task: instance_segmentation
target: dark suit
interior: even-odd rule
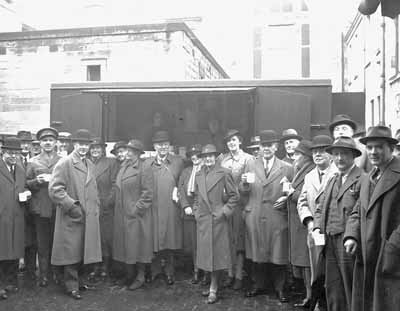
[[[345,182],[340,186],[341,176],[338,174],[334,175],[328,182],[315,213],[315,227],[320,229],[322,234],[326,234],[325,257],[325,283],[327,302],[329,311],[341,311],[350,310],[351,304],[354,259],[352,255],[346,253],[343,244],[343,237],[346,222],[359,196],[359,192],[360,186],[359,181],[362,171],[359,167],[353,166]]]

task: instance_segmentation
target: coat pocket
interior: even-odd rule
[[[382,273],[391,277],[394,277],[399,278],[400,276],[400,248],[395,245],[394,245],[386,240],[384,243],[383,251],[382,256]]]

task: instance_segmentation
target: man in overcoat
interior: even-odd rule
[[[246,238],[245,242],[246,252],[246,257],[254,263],[253,276],[255,282],[254,287],[245,295],[250,298],[263,292],[266,275],[265,269],[269,270],[269,276],[277,295],[281,302],[287,302],[288,300],[284,292],[287,266],[289,259],[287,197],[283,192],[283,182],[293,180],[293,167],[285,162],[276,158],[275,154],[278,148],[279,139],[276,132],[272,130],[265,130],[260,133],[260,156],[246,165],[240,186],[240,194],[249,196],[244,212],[246,227]]]
[[[13,292],[18,290],[17,283],[18,260],[24,256],[25,238],[24,233],[25,229],[24,212],[25,205],[21,204],[27,199],[22,199],[18,196],[26,191],[25,184],[26,182],[24,169],[20,165],[18,160],[21,151],[20,142],[18,138],[6,138],[2,147],[3,154],[0,160],[0,196],[1,200],[0,209],[0,286],[4,286],[7,291]],[[2,292],[0,298],[7,298],[6,292]]]
[[[89,155],[90,159],[94,165],[94,173],[96,180],[100,204],[100,212],[99,217],[101,238],[102,258],[102,264],[97,266],[91,274],[91,277],[98,276],[104,278],[108,276],[111,270],[113,231],[113,217],[114,211],[113,192],[113,188],[118,170],[118,164],[116,159],[107,157],[105,152],[106,144],[101,138],[95,138],[90,145],[89,150]]]
[[[300,221],[297,210],[297,203],[303,187],[305,176],[316,167],[312,159],[311,144],[309,140],[302,139],[295,149],[294,156],[294,166],[295,174],[288,190],[289,197],[288,202],[289,239],[289,255],[290,263],[292,266],[293,275],[298,278],[303,278],[306,291],[306,296],[302,302],[295,304],[298,307],[306,307],[309,305],[311,296],[311,277],[309,255],[307,244],[307,230]]]
[[[324,250],[325,258],[325,286],[328,311],[350,311],[354,262],[352,255],[346,253],[343,244],[343,237],[346,222],[359,196],[359,179],[362,174],[362,170],[354,164],[354,159],[362,154],[357,148],[353,139],[349,137],[338,137],[331,146],[326,149],[332,156],[338,171],[328,182],[317,206],[314,217],[314,224],[307,223],[308,227],[313,227],[313,236],[316,234],[323,234],[325,238],[325,246]],[[309,222],[313,221],[308,219]]]
[[[154,177],[154,197],[152,206],[153,224],[154,232],[153,236],[154,242],[154,253],[156,253],[152,268],[153,278],[157,277],[161,272],[165,272],[167,284],[173,285],[175,277],[174,260],[176,251],[182,248],[182,223],[181,210],[178,204],[178,185],[179,177],[184,167],[184,162],[182,158],[170,153],[170,141],[168,132],[164,131],[157,131],[153,138],[153,143],[156,155],[146,160],[146,166],[151,167]]]
[[[283,159],[281,159],[289,164],[293,164],[295,160],[294,153],[295,153],[295,149],[303,138],[302,136],[298,135],[297,131],[294,129],[287,129],[282,132],[282,136],[280,140],[280,141],[283,146],[285,150],[285,155]]]
[[[72,139],[74,144],[74,151],[69,155],[59,161],[55,167],[49,185],[49,194],[52,201],[57,205],[56,212],[55,228],[51,264],[63,267],[65,287],[68,295],[75,299],[81,299],[78,271],[81,263],[86,264],[101,262],[101,244],[99,220],[100,204],[95,176],[93,163],[86,156],[92,139],[89,131],[84,129],[79,129]]]
[[[383,126],[374,126],[369,129],[365,137],[360,139],[360,142],[366,145],[366,151],[373,168],[369,175],[361,177],[360,197],[347,223],[344,238],[344,246],[349,253],[356,254],[356,259],[354,271],[352,299],[352,311],[393,311],[399,309],[400,303],[400,214],[399,206],[400,198],[400,158],[392,156],[393,148],[399,142],[392,137],[390,128]]]
[[[229,220],[238,204],[239,196],[236,185],[230,172],[216,164],[217,149],[213,144],[203,146],[201,156],[204,162],[202,169],[196,174],[195,183],[195,195],[193,207],[197,224],[198,236],[198,241],[197,264],[199,268],[205,271],[211,272],[211,280],[210,289],[202,293],[204,296],[208,296],[207,303],[215,303],[217,299],[218,284],[220,271],[230,268],[232,262],[230,244],[230,225]]]
[[[150,264],[153,257],[153,233],[151,204],[153,199],[153,172],[140,158],[144,148],[143,144],[140,140],[133,139],[125,146],[128,149],[127,158],[123,163],[116,179],[116,197],[114,217],[113,254],[114,259],[125,264],[126,270],[125,278],[120,283],[127,285],[129,290],[135,290],[143,286],[145,282],[145,264]],[[134,268],[136,264],[137,272],[136,278],[134,278]]]
[[[50,260],[53,240],[55,211],[55,205],[50,199],[48,192],[48,185],[51,175],[56,164],[61,158],[57,153],[56,148],[58,133],[56,129],[52,128],[43,128],[37,132],[37,138],[39,139],[42,150],[40,154],[32,158],[27,167],[27,185],[32,193],[32,198],[30,204],[30,214],[32,215],[35,228],[38,248],[39,270],[39,286],[44,287],[48,285],[48,280],[50,269]]]

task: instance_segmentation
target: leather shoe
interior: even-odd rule
[[[5,290],[0,290],[0,300],[4,300],[8,298],[7,294]]]
[[[210,284],[210,276],[209,272],[204,272],[204,275],[200,283],[201,286],[206,286]]]
[[[202,291],[201,295],[204,297],[208,297],[210,293],[209,289]]]
[[[127,289],[132,291],[140,288],[144,285],[145,281],[146,280],[141,280],[137,279],[128,287],[129,288]]]
[[[166,281],[168,285],[173,285],[174,284],[174,280],[173,276],[169,275],[168,274],[167,279]]]
[[[308,308],[310,307],[311,299],[309,298],[305,298],[302,302],[294,304],[294,307],[299,307]]]
[[[250,297],[254,297],[265,294],[266,293],[265,290],[264,290],[260,288],[254,288],[249,291],[248,290],[245,294],[245,297],[252,298]]]
[[[233,286],[234,291],[235,290],[239,290],[242,289],[243,285],[243,284],[242,280],[238,279],[235,279]]]
[[[283,291],[278,291],[277,294],[277,296],[280,302],[284,303],[288,302],[288,298]]]
[[[79,291],[75,290],[72,291],[67,294],[72,298],[76,300],[78,300],[82,299],[82,297]]]
[[[95,286],[91,286],[86,284],[83,284],[79,286],[79,290],[84,291],[90,290],[94,290],[96,289]]]
[[[46,277],[42,277],[44,278],[41,278],[38,285],[41,287],[47,287],[48,285],[48,279]]]

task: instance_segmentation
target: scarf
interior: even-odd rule
[[[192,196],[195,190],[195,176],[197,172],[199,172],[202,166],[203,165],[199,164],[197,165],[193,165],[192,171],[188,182],[188,187],[187,192],[188,196]]]

